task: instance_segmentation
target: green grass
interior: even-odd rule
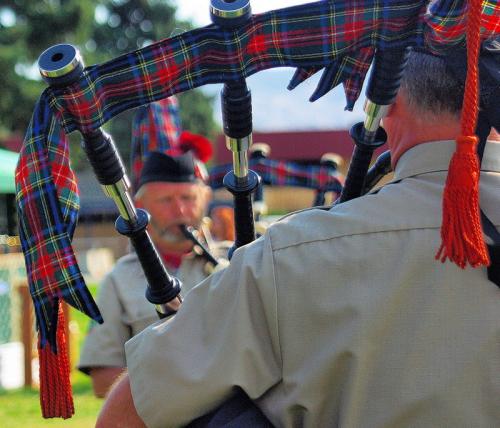
[[[57,418],[53,419],[43,419],[40,408],[38,389],[23,389],[12,391],[0,391],[0,427],[5,428],[25,428],[52,427],[85,428],[94,427],[97,416],[104,400],[94,398],[89,377],[73,369],[71,376],[72,380],[75,415],[70,419],[65,420]],[[75,310],[71,310],[71,350],[72,364],[75,365],[78,360],[79,350],[87,329],[89,320],[86,316]],[[96,286],[89,286],[90,291],[95,295]]]
[[[102,405],[102,400],[93,397],[90,384],[88,379],[83,379],[73,384],[73,390],[75,410],[75,414],[72,418],[67,420],[59,419],[43,419],[40,410],[38,391],[33,389],[12,391],[0,393],[0,423],[3,428],[59,427],[80,428],[85,428],[94,427],[97,415]]]

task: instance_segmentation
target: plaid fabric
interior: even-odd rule
[[[468,2],[463,0],[441,0],[432,2],[429,13],[425,18],[426,27],[424,32],[425,44],[427,47],[432,49],[437,53],[451,46],[464,35],[467,22],[467,8]],[[484,36],[489,37],[500,33],[500,6],[497,0],[483,0],[483,5],[481,25]]]
[[[104,64],[88,67],[81,79],[70,87],[51,91],[54,107],[63,117],[63,125],[67,131],[79,129],[85,132],[100,126],[122,111],[132,108],[207,84],[227,82],[241,76],[247,77],[261,70],[285,66],[304,68],[339,68],[333,75],[339,83],[347,82],[350,104],[359,94],[364,74],[348,81],[349,70],[343,71],[346,66],[356,71],[367,72],[372,49],[398,49],[408,45],[430,45],[439,50],[444,39],[448,46],[464,41],[464,33],[456,29],[462,28],[466,15],[466,1],[437,1],[427,10],[427,0],[337,0],[311,3],[270,12],[254,16],[248,24],[232,30],[222,29],[213,25],[184,33],[122,56]],[[499,31],[500,6],[492,0],[484,0],[483,24],[485,36]]]
[[[16,198],[18,211],[20,240],[25,257],[30,290],[34,304],[37,324],[42,348],[49,342],[55,352],[56,348],[55,338],[59,298],[64,300],[96,321],[102,322],[102,318],[96,305],[84,282],[71,245],[71,241],[76,223],[79,206],[78,192],[75,177],[69,166],[69,155],[67,141],[57,119],[53,116],[49,107],[47,93],[44,91],[36,105],[20,155],[16,171]]]
[[[132,126],[131,172],[130,177],[133,188],[137,190],[137,180],[139,179],[145,159],[150,152],[157,152],[166,153],[171,149],[179,146],[179,139],[181,132],[181,127],[178,103],[177,98],[173,96],[141,107],[137,111],[134,116]]]
[[[326,73],[315,98],[340,82],[345,84],[349,108],[358,96],[374,49],[399,49],[408,45],[432,47],[435,51],[464,42],[463,26],[466,16],[466,1],[436,1],[428,9],[426,0],[334,0],[311,3],[254,16],[247,25],[231,30],[211,26],[191,31],[159,42],[99,65],[88,67],[78,81],[66,88],[48,89],[37,104],[24,144],[17,171],[17,194],[21,233],[31,289],[36,306],[38,323],[44,339],[51,328],[51,314],[55,299],[61,297],[96,320],[100,320],[100,315],[84,284],[70,244],[77,217],[78,203],[77,191],[67,157],[67,143],[58,130],[60,122],[67,133],[78,129],[84,132],[94,130],[121,112],[209,83],[224,83],[242,76],[246,77],[264,69],[287,66],[316,71],[324,68]],[[500,7],[495,0],[484,0],[483,5],[482,27],[484,38],[499,32]]]
[[[341,193],[343,178],[334,167],[325,165],[320,166],[314,165],[302,165],[294,162],[265,159],[251,159],[248,166],[254,171],[259,174],[264,185],[277,186],[288,186],[301,187],[330,192]],[[223,188],[223,177],[233,168],[233,164],[226,164],[212,168],[209,173],[209,185],[214,189]]]
[[[325,67],[317,88],[310,98],[311,103],[316,101],[341,83],[343,83],[344,90],[346,97],[346,110],[352,111],[356,101],[359,97],[363,84],[365,78],[375,53],[375,48],[360,48],[357,52],[344,56],[338,61]],[[297,69],[288,86],[289,91],[293,89],[316,73],[322,69],[318,67],[313,67],[308,69],[302,68]]]

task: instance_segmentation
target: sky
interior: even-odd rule
[[[308,100],[317,85],[320,75],[314,76],[292,91],[288,91],[286,87],[294,72],[292,68],[278,68],[257,73],[247,79],[247,83],[252,93],[253,107],[253,122],[255,131],[275,131],[343,129],[348,129],[355,123],[363,120],[364,116],[362,109],[364,98],[359,99],[353,112],[344,112],[345,100],[342,88],[337,88],[312,104]],[[197,26],[203,26],[211,23],[209,13],[210,0],[177,0],[177,18],[190,20]],[[307,3],[313,0],[251,0],[252,13],[262,13],[270,10]],[[209,85],[202,88],[204,92],[217,96],[214,104],[216,121],[221,122],[220,105],[220,92],[222,85]]]
[[[178,19],[188,19],[199,26],[210,24],[209,8],[210,0],[176,0],[177,8],[178,8],[177,15]],[[252,0],[250,1],[252,13],[262,13],[270,10],[307,3],[314,0]]]

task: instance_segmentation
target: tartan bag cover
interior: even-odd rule
[[[166,153],[170,150],[178,147],[180,143],[179,139],[181,134],[181,123],[180,119],[178,101],[176,97],[172,96],[138,108],[134,115],[132,126],[132,135],[131,166],[130,177],[133,189],[137,190],[138,182],[144,162],[150,152],[157,152]]]
[[[252,170],[259,174],[263,184],[273,186],[287,186],[300,187],[330,192],[341,193],[343,178],[336,167],[325,165],[303,165],[296,162],[267,159],[250,159],[249,166]],[[211,168],[209,175],[209,185],[214,189],[218,189],[223,187],[223,179],[226,173],[233,169],[233,164],[226,164]]]
[[[316,71],[324,69],[323,79],[313,97],[317,98],[339,84],[344,84],[348,108],[352,108],[360,93],[363,82],[376,49],[398,49],[408,46],[425,47],[437,52],[464,42],[468,2],[457,0],[441,0],[430,3],[424,0],[326,0],[254,15],[247,24],[235,29],[223,29],[213,25],[187,32],[124,55],[103,64],[87,67],[79,80],[66,88],[48,88],[41,96],[36,106],[25,139],[16,173],[16,187],[21,239],[42,344],[49,342],[53,351],[57,352],[55,329],[57,324],[58,301],[62,299],[97,321],[101,321],[101,316],[84,283],[71,246],[71,237],[76,224],[78,208],[78,192],[69,163],[67,141],[59,126],[67,133],[78,129],[85,133],[97,128],[121,112],[209,83],[224,83],[241,76],[246,77],[265,69],[288,66],[298,69],[290,86],[296,85]],[[500,33],[500,7],[496,1],[486,0],[482,2],[481,26],[483,38]]]

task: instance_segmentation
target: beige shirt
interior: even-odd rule
[[[97,303],[105,322],[101,325],[92,322],[81,352],[78,368],[86,374],[93,367],[126,367],[124,346],[125,342],[151,324],[158,320],[158,316],[153,305],[145,297],[146,286],[147,282],[138,258],[134,252],[119,259],[113,269],[104,279],[100,286]],[[180,266],[175,274],[182,282],[181,294],[184,296],[190,289],[208,276],[211,271],[204,258],[192,254],[184,257]],[[222,262],[223,251],[227,255],[227,244],[226,247],[217,247],[215,256]]]
[[[437,262],[434,257],[440,244],[441,198],[449,160],[455,146],[454,142],[425,143],[408,151],[398,163],[394,183],[386,185],[377,193],[347,202],[329,210],[313,209],[290,216],[270,227],[263,238],[236,251],[229,267],[211,276],[189,293],[176,316],[148,328],[125,344],[135,408],[148,427],[180,426],[216,407],[230,396],[233,385],[240,385],[277,427],[345,427],[349,428],[414,427],[494,428],[500,425],[500,289],[487,279],[486,268],[460,270],[455,264]],[[500,224],[500,144],[487,144],[481,176],[481,206],[497,228]]]

